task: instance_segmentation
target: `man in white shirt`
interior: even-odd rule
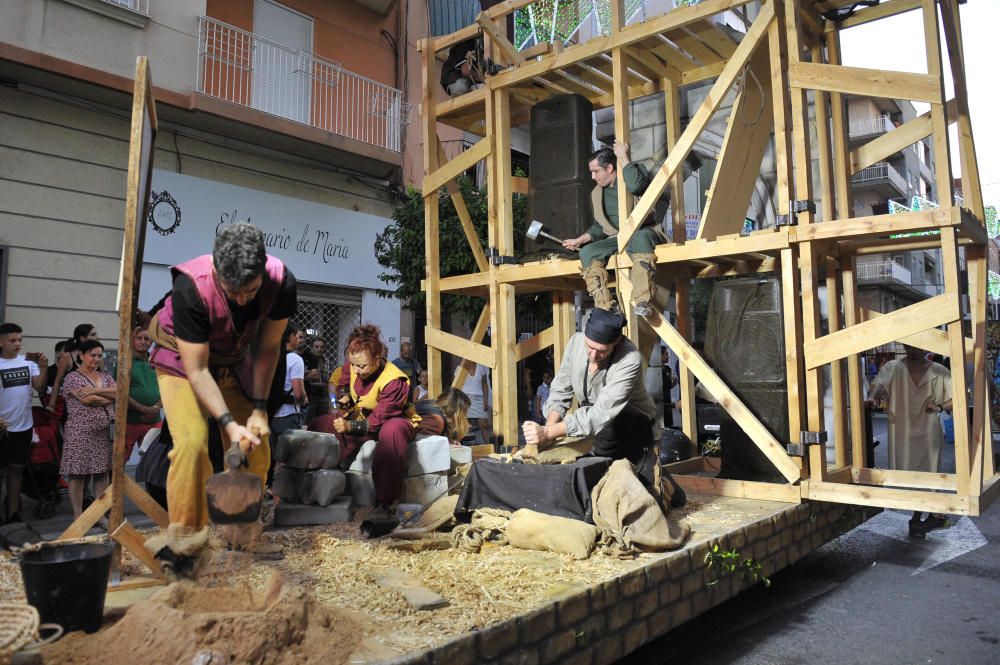
[[[0,466],[6,466],[6,501],[4,519],[7,523],[20,522],[19,508],[24,466],[27,464],[33,436],[33,420],[31,410],[32,390],[45,394],[48,367],[47,358],[41,353],[20,354],[22,343],[22,329],[14,323],[0,324],[0,438]]]

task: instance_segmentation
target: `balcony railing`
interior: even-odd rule
[[[849,133],[850,137],[856,137],[869,136],[886,133],[896,128],[887,115],[881,115],[853,121],[849,122]]]
[[[857,279],[859,283],[865,283],[895,281],[907,285],[912,285],[912,276],[910,270],[894,261],[884,260],[857,264]]]
[[[202,15],[199,22],[199,53],[196,91],[201,93],[396,152],[402,152],[403,127],[409,122],[412,106],[403,100],[403,92],[344,69],[341,65],[261,38],[251,33]]]
[[[910,191],[906,180],[889,162],[879,162],[865,168],[852,176],[852,183],[859,185],[872,185],[887,182],[896,188],[899,194],[905,196],[910,196]]]

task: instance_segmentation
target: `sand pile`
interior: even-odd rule
[[[322,605],[301,587],[283,583],[279,576],[274,576],[264,592],[254,592],[248,587],[202,587],[189,582],[173,584],[131,607],[118,622],[92,635],[73,633],[42,651],[45,663],[75,665],[136,662],[137,657],[144,665],[172,665],[194,663],[271,665],[344,664],[362,641],[364,630],[357,622]]]

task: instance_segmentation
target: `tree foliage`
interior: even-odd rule
[[[382,289],[377,292],[382,296],[399,298],[407,309],[420,310],[425,307],[426,299],[420,285],[426,274],[425,255],[424,203],[422,193],[413,187],[408,187],[404,201],[394,209],[391,224],[375,239],[375,257],[384,270],[379,276],[385,283],[398,285],[395,289]],[[436,194],[439,202],[440,268],[442,277],[467,274],[479,271],[454,205],[446,191],[442,189]],[[488,194],[486,188],[477,189],[469,178],[462,176],[458,182],[481,246],[486,252],[488,233]],[[483,297],[444,295],[442,297],[442,313],[467,322],[475,322],[485,304]],[[523,256],[526,225],[526,196],[514,194],[513,206],[515,257]]]

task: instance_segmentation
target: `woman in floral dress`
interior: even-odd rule
[[[88,339],[80,347],[81,365],[66,376],[61,390],[66,400],[68,414],[64,434],[64,446],[60,472],[68,477],[69,494],[75,517],[79,517],[83,509],[84,488],[88,479],[92,477],[94,497],[99,497],[108,484],[112,457],[112,442],[110,426],[114,419],[114,403],[117,392],[115,380],[101,369],[104,347],[98,340]]]

